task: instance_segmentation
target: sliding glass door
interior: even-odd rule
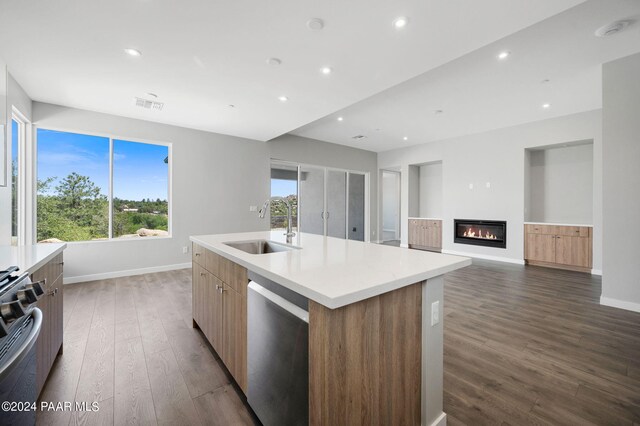
[[[299,177],[299,205],[300,231],[314,234],[325,235],[324,210],[324,169],[315,167],[303,166],[299,166],[300,170]]]
[[[296,196],[297,212],[297,222],[300,232],[364,241],[367,218],[366,213],[366,202],[367,182],[365,173],[338,169],[278,162],[273,162],[271,171],[272,183],[272,196],[282,195],[276,190],[283,185],[277,181],[285,176],[291,182],[294,177],[294,167],[297,172],[297,192]],[[272,216],[272,230],[274,221]]]

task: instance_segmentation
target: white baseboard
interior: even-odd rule
[[[400,244],[400,247],[405,248],[409,248],[408,244]]]
[[[607,297],[601,296],[600,300],[600,304],[603,305],[623,309],[636,312],[640,312],[640,303],[631,302],[627,301],[620,300]]]
[[[190,268],[192,264],[190,262],[186,263],[152,267],[129,270],[117,271],[104,273],[70,277],[64,277],[64,284],[71,284],[99,280],[115,278],[145,274],[150,273]]]
[[[441,415],[436,418],[437,419],[433,421],[430,426],[446,426],[447,423],[446,418],[447,417],[446,413],[442,412]]]
[[[591,272],[592,275],[595,275],[602,276],[602,270],[598,269],[592,269]]]
[[[469,257],[508,263],[523,265],[525,264],[524,260],[508,258],[506,257],[487,255],[479,254],[475,253],[463,252],[451,250],[444,250],[443,248],[442,253]]]

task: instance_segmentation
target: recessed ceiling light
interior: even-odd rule
[[[332,73],[332,68],[326,66],[321,68],[321,73],[325,75],[328,75]]]
[[[621,21],[617,21],[604,26],[597,29],[594,34],[598,37],[606,37],[614,35],[619,33],[625,30],[631,23],[631,21],[623,20]]]
[[[322,19],[318,18],[313,18],[309,20],[308,20],[306,24],[309,29],[315,31],[319,31],[323,29],[324,27],[324,23]]]
[[[542,108],[545,109],[549,109],[551,106],[551,104],[549,103],[544,103],[543,105],[542,103]]]
[[[404,135],[403,140],[407,141],[409,139],[407,138],[409,137],[405,136]]]
[[[277,66],[281,65],[282,61],[278,58],[272,57],[266,60],[266,63],[271,66]]]
[[[156,94],[151,92],[147,92],[147,95],[154,98],[158,98],[158,95]]]
[[[228,107],[233,109],[233,108],[237,107],[233,104],[229,104]]]
[[[543,84],[546,84],[550,82],[550,79],[544,79],[540,82]]]
[[[137,57],[141,56],[141,52],[139,50],[131,48],[126,48],[124,49],[125,53],[126,53],[131,56]]]
[[[285,102],[288,101],[288,97],[286,96],[279,96],[278,98],[281,102]]]
[[[337,121],[343,121],[344,120],[342,116],[341,116],[337,118]]]
[[[508,51],[502,51],[504,52],[500,52],[497,57],[499,58],[497,59],[503,60],[507,58],[510,54],[510,52]]]
[[[393,22],[393,26],[397,29],[401,29],[405,27],[408,23],[408,18],[406,17],[397,17]]]
[[[435,109],[434,114],[438,115],[443,113],[445,111],[441,110],[436,110]]]

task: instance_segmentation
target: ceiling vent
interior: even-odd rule
[[[625,30],[632,22],[627,20],[623,20],[621,21],[617,21],[604,26],[599,28],[595,32],[596,37],[606,37],[610,36],[615,35]]]
[[[353,136],[352,139],[356,140],[360,140],[366,138],[366,136],[362,135],[355,135],[357,136]]]
[[[138,107],[146,109],[161,111],[163,108],[164,104],[160,102],[150,100],[142,98],[136,97],[135,98],[135,106]]]

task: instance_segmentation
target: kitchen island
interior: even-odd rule
[[[255,273],[308,299],[309,348],[309,424],[441,424],[445,418],[442,408],[443,386],[443,323],[443,274],[470,265],[468,258],[398,248],[302,233],[287,244],[281,231],[192,236],[194,267],[194,325],[199,326],[219,353],[242,390],[246,392],[246,288],[248,273]],[[252,254],[226,244],[257,240],[267,240],[292,249],[264,254]],[[220,309],[203,307],[208,281],[231,297],[219,302]],[[224,323],[221,328],[215,326],[216,322]],[[233,317],[224,317],[230,311]]]

